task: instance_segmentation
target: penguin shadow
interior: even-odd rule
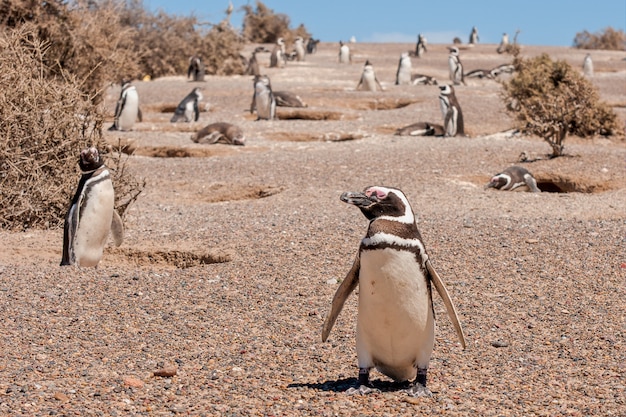
[[[328,380],[324,382],[312,383],[292,383],[287,386],[289,388],[305,388],[328,392],[345,392],[352,388],[359,388],[358,378],[352,377],[335,380]],[[400,392],[410,387],[410,383],[408,381],[402,382],[398,382],[386,380],[370,380],[370,387],[382,393],[395,392]],[[435,395],[435,390],[431,392]]]

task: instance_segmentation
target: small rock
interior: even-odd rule
[[[327,284],[337,284],[338,280],[337,282],[337,279],[333,278],[326,281]]]
[[[153,376],[160,377],[171,377],[176,375],[177,373],[177,368],[174,366],[167,366],[169,367],[164,367],[153,372]]]
[[[54,398],[57,400],[66,403],[64,402],[69,402],[70,400],[69,396],[61,392],[55,392],[54,394]]]
[[[507,342],[499,340],[498,340],[491,342],[491,344],[494,347],[499,348],[504,347],[508,347],[509,345]]]
[[[136,377],[128,376],[123,379],[123,384],[126,386],[136,388],[143,388],[144,384],[144,382]]]
[[[540,241],[537,239],[526,239],[526,243],[533,244],[537,243]]]

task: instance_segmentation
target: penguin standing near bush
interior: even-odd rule
[[[270,59],[270,68],[280,67],[284,66],[286,61],[285,52],[285,43],[282,37],[278,38],[274,47],[271,52]]]
[[[139,97],[135,86],[131,84],[130,80],[122,80],[121,84],[122,86],[119,99],[116,104],[114,119],[114,123],[108,130],[130,131],[137,120],[142,121],[142,115],[139,106]]]
[[[193,81],[204,81],[205,74],[205,70],[204,66],[202,62],[198,56],[195,55],[190,58],[188,69],[187,78],[191,77]]]
[[[62,260],[60,266],[75,265],[82,267],[96,267],[102,258],[103,250],[110,232],[114,239],[115,246],[120,246],[123,240],[123,222],[114,208],[114,191],[109,170],[104,163],[96,147],[92,147],[81,151],[79,165],[82,171],[82,175],[68,211],[65,218]]]

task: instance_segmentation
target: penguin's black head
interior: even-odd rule
[[[383,216],[397,219],[402,221],[406,218],[407,222],[412,223],[414,220],[412,210],[406,197],[402,191],[395,188],[379,186],[367,187],[363,192],[345,192],[340,196],[341,201],[357,206],[370,221]]]
[[[439,86],[440,92],[440,94],[445,95],[449,95],[454,93],[454,89],[452,85],[445,84],[447,85],[443,85]]]
[[[81,151],[79,163],[80,168],[83,172],[96,170],[97,169],[104,164],[96,147],[91,147],[85,149]]]
[[[506,177],[502,174],[498,174],[498,175],[493,176],[488,184],[486,184],[484,188],[486,189],[490,188],[494,188],[499,189],[506,185],[508,181]]]

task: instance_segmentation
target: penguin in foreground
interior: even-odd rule
[[[341,201],[357,206],[370,222],[366,235],[362,240],[352,267],[334,295],[331,310],[326,318],[322,332],[322,340],[326,341],[346,300],[358,284],[359,292],[356,342],[359,371],[358,389],[351,388],[348,393],[358,393],[365,394],[371,392],[369,377],[370,369],[375,368],[398,383],[410,381],[407,393],[412,396],[432,396],[430,390],[426,387],[428,366],[434,344],[434,315],[431,283],[435,286],[443,301],[464,349],[466,345],[464,335],[454,306],[444,284],[433,267],[426,252],[412,209],[405,194],[399,189],[372,185],[361,192],[346,192],[341,195]]]
[[[367,60],[364,65],[362,74],[359,82],[355,90],[361,89],[365,91],[376,91],[378,86],[382,92],[384,90],[377,78],[372,64]]]
[[[181,120],[185,122],[198,121],[199,117],[199,102],[203,98],[200,87],[196,87],[179,103],[177,107],[173,116],[170,121],[173,123],[181,121]]]
[[[253,113],[256,109],[257,115],[257,120],[273,120],[276,116],[276,107],[277,103],[272,91],[270,79],[267,75],[263,75],[259,76],[256,76],[254,80],[254,90],[253,97],[250,109],[250,113]]]
[[[401,53],[401,56],[398,65],[396,76],[396,80],[395,85],[402,85],[411,84],[412,79],[411,75],[412,71],[412,66],[411,59],[408,52]]]
[[[62,260],[60,265],[76,265],[82,267],[96,267],[101,259],[110,231],[114,239],[115,246],[120,246],[123,240],[123,222],[114,208],[114,191],[109,170],[104,164],[96,147],[92,147],[81,151],[79,165],[82,171],[82,175],[68,211],[65,217]]]
[[[235,125],[224,122],[216,122],[206,126],[191,137],[193,142],[203,144],[214,144],[219,142],[227,144],[243,146],[245,145],[245,137],[242,129]]]
[[[452,85],[439,86],[440,92],[439,98],[440,102],[440,106],[444,120],[445,136],[453,137],[458,135],[463,136],[465,135],[464,128],[463,114],[459,103],[457,99]]]
[[[136,88],[127,80],[121,81],[122,87],[119,98],[116,104],[114,119],[114,123],[108,130],[130,131],[137,120],[142,121],[142,115],[139,106],[139,97]]]
[[[531,192],[541,192],[537,185],[537,183],[535,179],[529,171],[522,167],[516,166],[510,166],[500,173],[492,177],[489,183],[485,185],[484,189],[493,188],[500,190],[508,190],[512,191],[522,187],[527,187],[527,190]]]

